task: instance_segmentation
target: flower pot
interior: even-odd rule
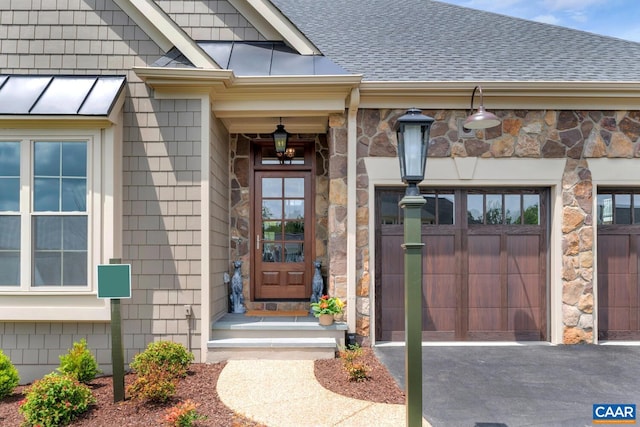
[[[334,316],[331,314],[321,314],[318,318],[319,324],[323,326],[328,326],[333,324],[334,320]]]

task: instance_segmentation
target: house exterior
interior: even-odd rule
[[[430,1],[358,1],[242,0],[67,0],[55,2],[0,2],[0,328],[0,346],[28,381],[51,371],[72,342],[84,337],[107,373],[111,359],[109,300],[97,299],[96,266],[115,258],[132,265],[132,298],[121,301],[126,362],[153,340],[168,339],[185,344],[201,362],[209,360],[212,325],[229,311],[229,287],[224,275],[233,273],[231,261],[242,260],[244,305],[251,309],[308,309],[314,261],[320,259],[327,292],[347,300],[346,325],[366,344],[403,339],[402,211],[396,206],[405,189],[400,181],[394,128],[396,119],[412,106],[435,118],[423,191],[426,201],[422,228],[424,243],[424,339],[448,341],[538,341],[569,344],[640,340],[638,293],[640,85],[639,44]],[[503,124],[480,132],[463,129],[473,87],[482,84],[485,107],[499,116]],[[279,163],[270,135],[279,123],[290,133],[291,158]]]

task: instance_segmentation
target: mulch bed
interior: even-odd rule
[[[209,417],[204,421],[198,421],[195,425],[199,426],[240,427],[256,427],[261,425],[233,412],[220,401],[215,386],[225,363],[214,364],[192,364],[187,377],[178,384],[176,395],[169,401],[163,404],[156,404],[130,399],[117,403],[113,403],[112,377],[98,377],[89,384],[97,400],[97,404],[70,425],[73,426],[96,427],[161,426],[161,420],[167,409],[179,402],[189,399],[199,403],[198,412]],[[371,349],[364,348],[360,361],[369,366],[369,378],[359,382],[350,381],[340,358],[315,361],[315,373],[320,384],[333,392],[358,399],[377,402],[405,404],[404,394],[386,369],[377,359]],[[4,427],[19,427],[24,419],[18,411],[19,402],[23,399],[27,386],[19,386],[12,395],[0,401],[0,425]],[[125,384],[132,383],[134,374],[126,374]]]

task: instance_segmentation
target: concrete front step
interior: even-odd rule
[[[212,324],[212,337],[208,344],[208,352],[207,361],[214,362],[232,359],[276,359],[303,360],[333,358],[337,349],[344,346],[347,326],[344,322],[337,322],[329,326],[320,326],[315,318],[310,316],[296,317],[250,317],[239,314],[228,314]]]
[[[303,338],[294,338],[278,337],[274,338],[264,337],[262,338],[231,338],[213,339],[208,342],[208,362],[216,362],[233,359],[240,359],[309,360],[334,358],[337,347],[336,339],[329,337]]]

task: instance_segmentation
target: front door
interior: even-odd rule
[[[255,246],[253,256],[253,296],[255,300],[308,300],[311,294],[313,227],[311,220],[312,214],[311,192],[312,186],[312,170],[291,170],[284,164],[281,170],[254,171],[254,200],[253,225]]]

